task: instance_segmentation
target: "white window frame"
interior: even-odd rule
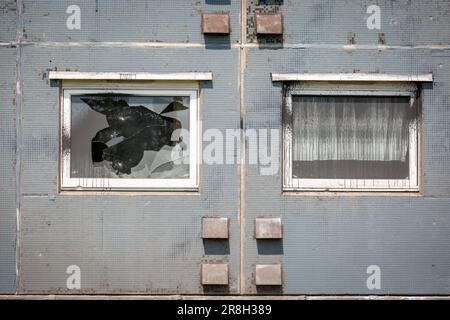
[[[358,89],[352,88],[349,89],[342,85],[329,90],[323,89],[312,89],[310,88],[287,90],[285,97],[283,116],[283,166],[284,170],[283,185],[283,191],[364,191],[403,192],[419,192],[419,178],[420,174],[419,165],[419,128],[418,121],[421,110],[417,106],[417,111],[416,118],[411,122],[409,130],[409,150],[410,154],[409,161],[409,179],[309,179],[293,178],[292,173],[292,141],[293,137],[292,132],[292,96],[299,95],[311,95],[334,96],[340,95],[355,96],[409,96],[411,104],[416,103],[417,89],[413,90],[402,89],[398,88],[393,90],[383,89],[371,89],[370,86]]]
[[[113,89],[103,88],[96,89],[88,87],[86,88],[62,88],[61,113],[61,145],[61,190],[99,190],[103,191],[114,190],[170,190],[187,190],[189,191],[198,189],[198,177],[199,131],[198,90],[188,89],[163,89],[159,88],[155,89],[118,89],[116,84]],[[189,111],[189,179],[135,179],[107,178],[103,179],[95,178],[74,178],[70,177],[71,150],[70,145],[71,123],[71,95],[94,94],[100,94],[107,93],[125,94],[147,96],[189,96],[190,100]]]

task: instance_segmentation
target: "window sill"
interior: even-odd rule
[[[295,190],[292,191],[288,190],[282,190],[282,196],[296,196],[333,197],[390,197],[424,197],[423,193],[419,190],[403,191],[397,191],[393,190],[389,191],[380,191],[358,190],[360,191],[350,190],[346,191],[340,190],[333,191],[333,190]]]
[[[59,194],[63,196],[163,196],[161,195],[167,196],[174,195],[176,196],[185,195],[194,196],[202,194],[199,189],[195,189],[189,190],[185,189],[183,190],[122,190],[60,190]]]

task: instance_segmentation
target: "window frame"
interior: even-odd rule
[[[135,190],[140,191],[197,191],[199,186],[199,133],[200,129],[199,108],[199,90],[190,87],[177,89],[179,87],[168,88],[157,86],[154,88],[143,88],[139,86],[134,87],[124,84],[123,88],[118,84],[94,86],[88,84],[85,86],[61,86],[61,117],[60,121],[61,135],[60,164],[60,187],[61,191],[71,191],[75,190],[86,191],[131,191]],[[145,96],[189,96],[189,169],[189,179],[174,179],[170,178],[164,179],[131,179],[107,178],[103,179],[97,178],[70,178],[70,171],[71,149],[70,145],[71,127],[71,99],[72,95],[88,94],[100,94],[107,93],[127,94]]]
[[[419,89],[407,86],[403,87],[389,87],[371,86],[370,84],[361,86],[349,86],[343,85],[324,87],[305,86],[304,88],[287,89],[284,96],[282,129],[283,131],[283,170],[282,185],[283,191],[310,191],[353,192],[375,191],[384,192],[420,192],[420,169],[419,165],[420,151],[420,128],[419,121],[421,112],[420,105],[416,105],[416,116],[409,129],[409,151],[411,155],[409,158],[409,179],[311,179],[293,178],[292,173],[292,154],[293,140],[292,130],[293,126],[292,105],[292,96],[310,95],[333,96],[406,96],[410,97],[410,105],[419,103],[418,95]]]

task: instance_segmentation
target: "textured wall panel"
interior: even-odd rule
[[[137,42],[152,42],[205,43],[213,45],[224,45],[236,42],[239,37],[239,19],[240,1],[234,0],[229,3],[221,1],[165,0],[137,0],[130,2],[115,0],[84,0],[80,1],[26,0],[24,14],[26,31],[24,36],[30,41],[53,41],[76,42],[80,41]],[[209,36],[204,37],[201,33],[201,12],[229,11],[232,31],[230,36]],[[75,29],[71,30],[66,27],[66,22],[70,15],[66,13],[67,8],[74,4],[79,6],[81,15],[81,25],[79,30]]]
[[[260,175],[260,166],[248,166],[246,171],[245,282],[246,292],[298,294],[302,293],[351,294],[389,293],[406,294],[450,293],[449,277],[450,251],[447,244],[450,236],[450,215],[448,210],[450,191],[449,149],[450,123],[449,95],[450,83],[448,58],[449,50],[389,50],[380,52],[376,50],[358,50],[350,52],[340,49],[312,49],[248,50],[246,75],[246,127],[254,129],[266,128],[281,129],[281,106],[282,88],[280,84],[270,82],[270,72],[299,72],[378,72],[392,74],[426,73],[433,72],[435,80],[432,85],[423,85],[423,145],[424,197],[326,196],[282,195],[280,174],[265,176]],[[252,272],[255,263],[277,263],[283,263],[284,288],[262,291],[254,287]],[[254,217],[281,215],[285,227],[283,240],[274,242],[255,241],[252,236]],[[382,271],[382,290],[369,291],[366,286],[366,268],[370,265],[379,265]],[[248,144],[249,151],[255,147]]]
[[[16,38],[17,12],[16,0],[0,0],[0,42],[7,42],[14,41]]]
[[[16,48],[0,48],[0,110],[1,114],[0,121],[0,214],[0,293],[10,293],[15,291],[16,270],[15,261],[16,221],[15,186],[15,122],[14,94],[14,90],[16,78]]]
[[[283,13],[284,31],[284,42],[292,44],[301,43],[318,45],[323,44],[348,44],[349,34],[353,36],[355,44],[370,44],[375,45],[379,44],[380,33],[384,34],[385,43],[389,45],[415,46],[422,45],[435,45],[450,44],[450,36],[448,32],[448,27],[450,23],[450,8],[447,0],[433,0],[419,1],[402,0],[398,1],[346,0],[339,1],[319,0],[286,1],[280,0],[248,0],[248,40],[256,41],[253,23],[253,11],[258,10],[272,12],[279,12]],[[380,6],[381,29],[367,29],[367,19],[372,15],[367,13],[367,8],[372,5]]]
[[[66,267],[73,264],[82,268],[82,292],[202,293],[200,283],[200,262],[205,261],[230,262],[230,292],[237,292],[239,275],[239,237],[237,219],[239,200],[239,177],[236,165],[201,167],[201,193],[189,195],[87,195],[71,196],[57,193],[59,119],[58,110],[59,87],[52,87],[45,77],[46,69],[57,67],[59,71],[68,68],[83,71],[140,71],[167,72],[212,71],[214,76],[213,82],[203,84],[200,106],[203,130],[210,128],[239,128],[239,107],[237,79],[238,50],[169,49],[90,48],[47,48],[25,47],[24,51],[23,160],[22,187],[23,223],[21,259],[21,292],[65,292]],[[212,215],[230,218],[230,229],[236,230],[225,243],[203,242],[201,238],[201,217]],[[221,64],[213,63],[220,60]]]
[[[58,194],[59,88],[48,81],[48,70],[144,72],[214,72],[214,81],[202,83],[201,106],[202,128],[235,129],[240,127],[239,48],[231,46],[239,40],[240,0],[204,0],[137,1],[97,0],[88,1],[24,0],[22,56],[21,60],[23,105],[19,145],[22,149],[20,173],[21,207],[19,282],[15,274],[15,176],[14,167],[16,147],[13,95],[17,48],[0,47],[0,106],[1,112],[0,161],[0,292],[14,292],[17,281],[20,293],[211,293],[200,285],[200,263],[229,263],[230,287],[220,293],[238,293],[240,272],[240,228],[238,220],[240,189],[240,174],[238,165],[201,166],[201,193],[194,195],[125,195],[92,193],[88,195]],[[311,72],[371,72],[397,74],[434,73],[434,82],[423,86],[423,195],[417,197],[397,196],[328,196],[282,195],[279,169],[274,175],[260,175],[262,166],[250,165],[245,167],[244,286],[244,293],[301,294],[450,294],[450,214],[448,208],[450,204],[450,63],[450,6],[447,0],[407,1],[247,0],[247,41],[274,44],[271,50],[255,47],[242,49],[246,55],[244,91],[245,115],[243,123],[247,129],[281,129],[281,84],[271,82],[270,73]],[[282,37],[255,37],[253,27],[253,11],[283,13],[284,33]],[[200,13],[229,10],[232,30],[230,36],[207,36],[200,33]],[[254,287],[254,265],[282,263],[283,287],[268,289]],[[230,240],[201,240],[201,219],[204,215],[230,218]],[[283,240],[257,240],[253,238],[254,218],[263,216],[282,217]],[[0,1],[0,42],[14,41],[16,36],[16,1]],[[381,7],[381,30],[369,30],[366,25],[367,5],[376,4]],[[68,291],[66,270],[71,264],[81,267],[81,290]],[[74,4],[81,8],[81,30],[70,30],[66,27],[67,7]],[[368,290],[366,269],[370,264],[381,267],[381,290]],[[145,42],[172,43],[170,48],[146,48]],[[256,150],[254,145],[247,145],[248,151]],[[379,48],[380,38],[387,46]]]

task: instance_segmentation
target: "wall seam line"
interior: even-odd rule
[[[177,42],[173,43],[155,42],[128,42],[124,41],[112,42],[100,42],[86,41],[74,42],[52,41],[24,41],[22,38],[19,43],[24,46],[49,47],[76,47],[121,48],[151,48],[174,49],[197,48],[206,48],[205,44],[201,43],[187,43]],[[325,44],[303,43],[283,43],[282,49],[319,49],[356,50],[376,50],[381,52],[388,50],[439,50],[441,51],[450,50],[450,44],[434,45],[433,44],[412,46],[396,45],[361,44],[351,45],[335,43]],[[259,44],[255,43],[249,43],[241,42],[239,43],[231,44],[231,47],[237,49],[242,48],[261,49]],[[18,45],[19,41],[12,41],[8,42],[0,42],[0,46],[11,46]],[[281,48],[279,44],[266,44],[264,48],[271,49]],[[246,28],[247,25],[242,26]]]
[[[247,7],[247,0],[241,0],[241,29],[239,51],[239,74],[240,108],[240,127],[241,131],[240,160],[240,178],[239,207],[239,217],[240,239],[240,271],[239,282],[240,286],[239,291],[242,296],[245,292],[245,267],[244,269],[245,261],[245,216],[244,218],[245,210],[245,163],[246,159],[245,128],[245,97],[244,86],[245,76],[246,54],[246,21],[247,17],[246,13]]]

